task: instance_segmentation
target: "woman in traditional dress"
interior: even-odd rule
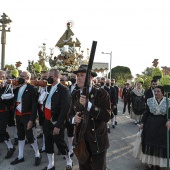
[[[145,112],[142,118],[142,124],[139,129],[143,129],[142,136],[142,154],[141,158],[140,158],[142,162],[147,164],[146,169],[147,170],[153,169],[154,166],[156,166],[156,169],[159,170],[162,168],[160,167],[166,167],[167,165],[167,128],[170,129],[170,122],[169,118],[167,121],[167,116],[166,112],[167,104],[166,97],[164,97],[164,90],[162,86],[158,86],[154,89],[155,97],[149,98],[147,101],[147,107]],[[168,108],[170,108],[170,99],[168,99]],[[167,110],[170,112],[170,109]]]
[[[144,96],[145,91],[142,87],[143,83],[144,82],[140,81],[138,83],[137,81],[137,85],[136,88],[133,89],[131,93],[132,107],[132,109],[134,113],[135,124],[140,123],[141,119],[141,117],[143,114],[145,110],[145,94]]]

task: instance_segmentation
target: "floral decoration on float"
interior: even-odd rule
[[[159,69],[161,68],[155,67],[152,71],[152,75],[153,79],[157,79],[158,80],[162,78],[163,74],[161,70]]]
[[[159,85],[164,86],[164,90],[167,92],[170,92],[170,76],[168,75],[164,75],[166,76],[163,76],[159,82]]]

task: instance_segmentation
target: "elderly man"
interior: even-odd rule
[[[85,157],[82,159],[76,155],[78,157],[79,165],[79,170],[106,170],[106,152],[109,146],[108,134],[107,129],[107,123],[110,119],[111,114],[110,101],[109,95],[104,89],[100,88],[95,88],[92,84],[92,79],[98,75],[95,72],[91,71],[90,82],[89,93],[89,97],[87,100],[85,95],[81,94],[83,90],[86,75],[87,65],[81,65],[77,71],[74,71],[75,74],[77,74],[77,84],[80,89],[74,92],[72,96],[72,100],[68,117],[69,121],[76,125],[76,132],[74,135],[74,141],[75,147],[78,151],[77,139],[76,141],[77,137],[81,134],[81,141],[84,141],[85,145],[82,150],[81,155],[84,155],[84,153],[88,153],[86,159],[84,160]],[[83,115],[80,115],[81,107],[85,108],[86,103],[88,99],[87,107],[87,111],[83,111]],[[85,119],[88,122],[84,122]]]
[[[73,161],[70,158],[69,151],[66,143],[64,140],[63,136],[64,130],[64,126],[69,108],[70,104],[70,93],[68,88],[60,83],[60,74],[58,70],[56,69],[51,69],[49,73],[49,77],[47,80],[49,84],[52,84],[52,86],[49,86],[47,90],[48,90],[49,94],[44,102],[44,114],[45,118],[44,123],[45,146],[45,148],[48,158],[48,160],[49,164],[42,170],[55,170],[54,159],[54,143],[56,144],[58,149],[62,155],[66,158],[66,170],[72,170]]]
[[[34,139],[33,132],[32,128],[36,118],[37,114],[37,108],[36,91],[33,86],[29,84],[31,76],[31,74],[27,71],[23,71],[20,75],[18,81],[18,82],[20,85],[21,86],[15,89],[16,110],[16,121],[18,133],[18,144],[19,152],[18,156],[15,160],[11,162],[11,165],[14,165],[19,163],[24,162],[24,154],[25,136],[33,148],[35,152],[35,165],[37,166],[40,164],[41,160],[41,155],[40,155],[37,143],[37,140]]]
[[[5,93],[6,89],[8,94],[10,92],[11,94],[11,91],[7,90],[8,89],[8,87],[6,83],[5,82],[6,78],[6,74],[5,71],[0,70],[0,141],[4,141],[6,144],[8,148],[7,155],[6,153],[5,159],[6,159],[10,158],[13,154],[15,150],[15,147],[12,145],[11,140],[7,131],[6,132],[7,124],[9,119],[10,111],[10,106],[11,106],[13,102],[13,98],[9,99],[2,98],[2,95]]]

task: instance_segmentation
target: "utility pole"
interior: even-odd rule
[[[6,32],[10,32],[10,28],[6,29],[7,25],[11,23],[12,22],[10,18],[4,13],[3,13],[2,17],[1,15],[2,19],[0,19],[0,23],[3,25],[0,25],[0,31],[2,31],[1,38],[2,49],[1,58],[1,70],[3,70],[5,66],[5,51],[6,37]]]
[[[111,75],[111,71],[112,61],[112,51],[109,53],[102,52],[102,54],[109,54],[110,56],[110,82],[112,77]]]

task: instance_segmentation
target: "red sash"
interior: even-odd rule
[[[16,114],[17,116],[21,116],[29,114],[31,114],[31,112],[22,113],[20,112],[16,109]],[[16,102],[16,106],[18,106],[20,103],[21,102]]]
[[[5,110],[0,110],[0,112],[3,112],[7,110]]]
[[[47,108],[45,108],[44,113],[45,119],[50,120],[51,120],[51,110],[50,110]]]

